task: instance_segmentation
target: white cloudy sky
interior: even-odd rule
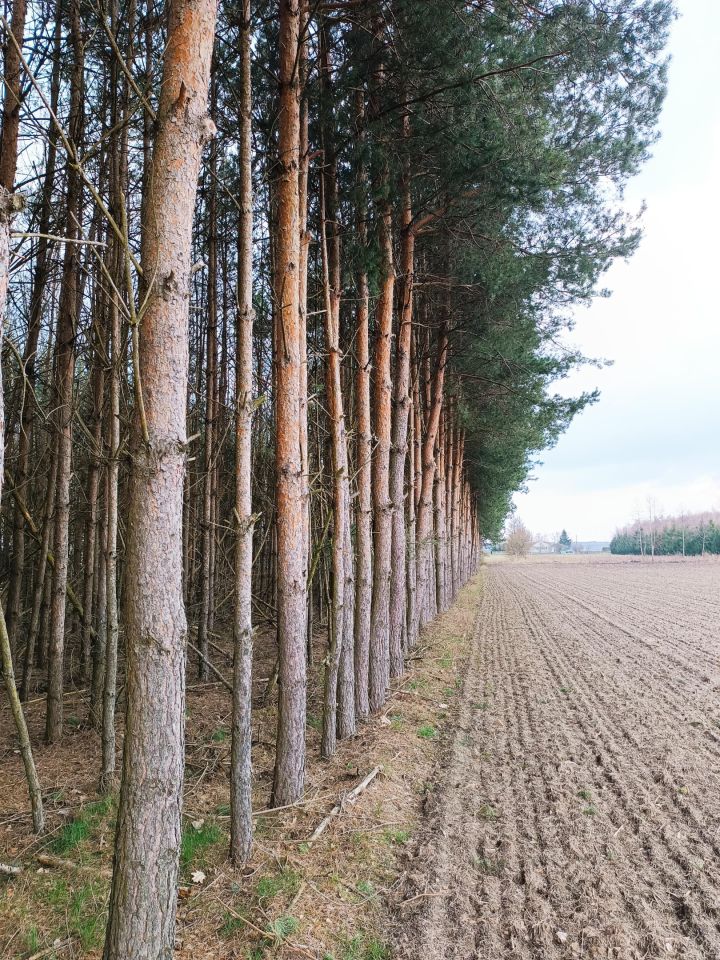
[[[653,497],[661,513],[720,508],[720,170],[720,104],[716,74],[720,58],[720,0],[679,0],[680,17],[671,31],[669,87],[661,121],[661,139],[654,147],[652,159],[627,189],[627,203],[633,211],[646,201],[643,244],[629,263],[616,263],[604,279],[613,296],[577,313],[575,330],[566,338],[590,355],[614,360],[612,368],[579,370],[562,386],[561,393],[600,387],[601,401],[578,417],[554,449],[545,453],[525,493],[515,497],[518,514],[534,532],[552,533],[564,527],[580,539],[609,539],[616,527],[647,509],[647,497]]]

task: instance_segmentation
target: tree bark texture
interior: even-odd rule
[[[300,133],[300,86],[298,65],[300,32],[300,10],[298,0],[279,0],[279,65],[280,111],[278,137],[277,220],[274,273],[276,412],[277,605],[277,619],[279,654],[279,693],[275,767],[271,802],[277,806],[297,802],[303,795],[305,768],[306,648],[306,598],[307,560],[304,548],[304,485],[301,450],[301,330],[298,273],[300,257],[299,188],[298,180]]]
[[[109,914],[104,953],[105,960],[170,960],[173,954],[181,830],[181,809],[184,757],[186,621],[182,589],[182,510],[187,438],[185,408],[188,367],[188,321],[192,223],[202,148],[215,129],[206,112],[217,0],[170,0],[157,132],[147,190],[141,264],[149,288],[139,336],[139,382],[135,389],[143,404],[135,412],[126,575],[127,712],[122,775]]]

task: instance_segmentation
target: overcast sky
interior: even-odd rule
[[[669,88],[661,119],[661,138],[640,175],[627,187],[627,207],[633,211],[646,201],[642,247],[628,263],[616,263],[603,279],[613,295],[577,312],[575,329],[565,338],[588,355],[614,360],[612,368],[579,370],[560,387],[563,394],[596,387],[602,392],[601,401],[578,417],[553,450],[546,452],[528,485],[528,493],[515,495],[518,514],[533,532],[550,534],[564,528],[581,540],[610,538],[616,527],[647,511],[647,497],[653,497],[660,513],[720,508],[720,172],[720,101],[716,75],[720,57],[720,0],[679,0],[680,19],[673,25],[670,46]]]

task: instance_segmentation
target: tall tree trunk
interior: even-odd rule
[[[406,557],[405,472],[407,453],[408,422],[410,411],[410,361],[412,328],[415,236],[412,227],[412,214],[409,165],[405,164],[401,228],[401,249],[402,301],[396,349],[394,379],[394,400],[390,470],[390,498],[392,502],[392,540],[389,625],[390,676],[399,677],[404,669],[403,649],[405,642],[406,618]],[[409,119],[407,115],[403,118],[403,137],[409,139]]]
[[[447,597],[448,603],[454,600],[456,591],[455,582],[455,573],[452,561],[452,539],[453,535],[452,524],[453,484],[455,436],[455,397],[449,396],[447,403],[446,459],[445,474],[445,514],[446,536],[445,558]]]
[[[355,578],[351,523],[352,510],[350,484],[350,464],[346,457],[346,477],[344,485],[344,492],[346,503],[344,510],[343,564],[345,581],[344,590],[344,607],[343,646],[340,653],[338,688],[338,738],[345,739],[354,736],[357,729],[355,702],[354,637],[354,600]]]
[[[200,563],[200,599],[197,632],[198,662],[198,679],[205,682],[209,677],[209,654],[208,633],[211,619],[212,587],[213,496],[216,416],[215,402],[217,367],[217,196],[216,179],[217,161],[216,144],[211,146],[208,210],[208,273],[206,347],[205,414],[203,467],[203,488]]]
[[[453,492],[453,497],[451,511],[451,550],[454,582],[457,589],[462,582],[462,576],[460,566],[460,499],[462,464],[462,449],[463,445],[462,434],[458,434],[455,445],[452,482]]]
[[[307,312],[308,288],[308,267],[311,236],[308,227],[308,186],[310,154],[309,147],[309,104],[305,89],[308,56],[306,34],[309,15],[309,0],[300,0],[300,47],[298,68],[301,86],[299,163],[298,180],[300,247],[300,259],[298,277],[299,298],[300,382],[300,452],[303,488],[303,544],[304,562],[307,570],[310,561],[311,541],[311,510],[309,476],[308,393]],[[307,593],[307,662],[312,663],[312,633],[313,629],[311,593]]]
[[[320,230],[325,311],[326,355],[326,390],[330,437],[331,461],[333,526],[332,541],[332,590],[330,616],[328,620],[329,648],[325,673],[324,707],[321,752],[323,757],[330,758],[336,751],[338,682],[341,653],[345,639],[345,539],[349,498],[347,492],[348,474],[347,451],[340,367],[339,322],[340,292],[339,287],[339,259],[337,225],[333,223],[332,244],[335,248],[332,258],[332,277],[327,239],[326,198],[328,187],[332,190],[333,171],[327,172],[328,163],[326,155],[326,170],[322,173],[320,193]]]
[[[361,260],[357,278],[356,334],[355,341],[357,364],[355,383],[356,423],[357,504],[355,513],[356,529],[356,568],[354,618],[354,642],[356,715],[365,719],[369,713],[369,658],[373,571],[372,562],[372,437],[370,394],[369,319],[369,296],[367,266],[364,260],[367,255],[367,172],[364,159],[365,133],[364,91],[358,90],[356,94],[356,123],[358,142],[358,184],[360,195],[357,229]]]
[[[36,379],[36,356],[40,333],[44,295],[49,273],[48,262],[49,234],[56,166],[58,133],[54,122],[50,119],[46,136],[48,146],[38,220],[38,242],[33,277],[28,331],[23,358],[25,380],[20,425],[17,463],[14,486],[21,498],[26,499],[30,455],[32,448],[36,407],[35,389]],[[12,649],[15,650],[15,636],[19,623],[25,556],[25,521],[23,513],[16,499],[14,515],[12,568],[9,590],[8,631]],[[38,599],[37,618],[31,617],[31,627],[27,634],[22,686],[22,699],[27,700],[28,685],[34,661],[47,553],[47,546],[38,561],[40,584],[39,594],[35,586],[33,597]],[[50,86],[50,109],[56,115],[59,102],[62,29],[62,17],[59,9],[55,24],[53,50],[53,63]],[[24,3],[13,9],[13,19],[20,16]],[[0,154],[6,163],[6,149],[4,141],[0,145]],[[7,77],[8,90],[12,89],[12,79]],[[6,72],[11,69],[8,62]]]
[[[0,135],[0,184],[11,196],[14,189],[18,155],[18,144],[20,113],[22,100],[21,71],[21,50],[23,45],[27,7],[26,0],[13,0],[10,28],[12,36],[6,39],[4,54],[3,84],[5,89],[2,114],[2,129]],[[3,213],[7,226],[3,228],[9,230],[9,216],[13,213],[4,208]],[[3,195],[3,201],[6,209],[8,203],[7,195]]]
[[[235,432],[235,520],[237,524],[235,555],[233,715],[230,786],[231,814],[230,857],[235,866],[248,861],[252,847],[252,789],[251,734],[253,627],[252,622],[252,580],[254,520],[252,513],[252,453],[253,377],[253,325],[254,321],[252,259],[253,210],[252,173],[251,0],[243,0],[241,11],[239,122],[239,163],[240,179],[238,233],[238,271],[236,345]]]
[[[24,702],[29,698],[30,683],[37,654],[42,654],[37,649],[37,642],[40,631],[42,606],[46,588],[46,580],[52,579],[47,575],[48,559],[53,526],[53,517],[56,487],[57,463],[57,443],[55,438],[50,439],[51,450],[45,499],[39,556],[33,589],[33,596],[30,622],[27,639],[21,691],[21,697]]]
[[[26,12],[26,0],[14,0],[10,34],[6,44],[4,70],[5,95],[3,102],[2,135],[0,142],[0,350],[1,354],[7,309],[10,257],[10,228],[13,217],[23,206],[22,198],[13,194],[17,164],[19,124],[21,100],[20,65],[20,51],[23,42]],[[14,634],[19,617],[21,580],[24,555],[24,520],[18,517],[21,511],[17,505],[14,535],[14,557],[16,577],[11,583],[9,602],[10,633],[0,604],[0,656],[6,690],[17,733],[28,786],[35,832],[40,833],[44,828],[44,815],[41,791],[24,716],[15,680],[13,660],[15,652]],[[0,369],[0,499],[4,475],[5,419],[3,396],[2,373]],[[27,463],[29,444],[25,433],[25,449],[23,450],[23,432],[21,428],[21,462]],[[28,407],[34,403],[34,397],[26,397]],[[21,482],[24,486],[27,469],[26,465]]]
[[[96,281],[93,287],[93,307],[94,319],[91,340],[92,355],[90,381],[92,404],[91,420],[92,426],[92,441],[88,455],[88,463],[86,485],[87,514],[85,526],[83,561],[83,615],[81,627],[81,681],[84,686],[91,675],[92,665],[92,651],[94,599],[97,587],[98,506],[101,470],[103,459],[103,409],[106,355],[105,330],[105,316],[108,298],[103,284]]]
[[[418,551],[418,591],[420,595],[420,626],[424,625],[435,615],[434,579],[435,575],[433,545],[433,491],[436,465],[435,454],[440,420],[443,404],[445,370],[447,358],[449,294],[448,290],[444,295],[437,347],[436,366],[432,380],[431,401],[422,449],[422,470],[417,529]]]
[[[127,708],[122,777],[108,923],[104,953],[105,960],[141,960],[172,957],[175,930],[184,756],[186,619],[182,591],[182,512],[186,449],[186,387],[188,375],[188,322],[192,224],[202,148],[215,129],[207,114],[208,88],[216,15],[216,0],[170,0],[156,138],[149,180],[141,262],[148,289],[140,336],[138,402],[135,410],[126,570]]]
[[[102,733],[103,721],[103,694],[105,687],[105,674],[107,654],[108,627],[107,578],[108,536],[107,487],[107,472],[106,470],[104,489],[104,501],[99,508],[99,519],[96,580],[98,586],[95,595],[95,609],[93,619],[95,634],[93,638],[89,720],[94,729]]]
[[[411,337],[411,398],[408,468],[407,522],[406,569],[407,621],[405,640],[405,653],[415,646],[417,635],[417,559],[416,555],[415,464],[417,446],[416,435],[418,421],[417,414],[417,376],[415,350],[415,337]]]
[[[63,711],[63,687],[66,595],[68,578],[70,497],[72,446],[73,392],[75,364],[75,341],[80,303],[80,265],[79,246],[74,242],[80,235],[82,188],[81,176],[72,156],[66,164],[67,188],[67,235],[69,242],[65,244],[56,341],[56,420],[59,437],[58,444],[57,490],[55,504],[54,553],[55,558],[49,640],[47,705],[45,738],[48,743],[55,743],[62,735]],[[73,53],[69,129],[74,151],[79,151],[83,130],[83,98],[84,46],[81,33],[79,0],[70,0],[70,22]]]
[[[329,624],[330,653],[326,676],[324,721],[321,749],[324,757],[332,756],[336,747],[336,734],[345,739],[355,733],[355,710],[353,644],[353,600],[354,580],[350,525],[350,500],[349,467],[343,395],[340,345],[341,253],[338,191],[337,156],[334,141],[335,116],[330,47],[331,35],[328,22],[324,21],[321,28],[322,110],[321,136],[324,160],[321,176],[320,203],[320,232],[325,312],[326,360],[325,372],[332,472],[333,524],[332,557],[332,606]]]
[[[433,497],[434,503],[434,538],[435,560],[436,608],[438,614],[444,612],[446,605],[445,568],[444,562],[446,533],[445,526],[445,503],[444,499],[445,479],[445,425],[446,419],[444,411],[440,418]]]
[[[392,240],[392,216],[390,204],[385,201],[381,214],[380,224],[381,268],[381,290],[376,312],[376,337],[374,367],[374,385],[375,447],[372,463],[372,480],[374,515],[374,549],[373,590],[371,610],[369,686],[369,704],[372,713],[379,711],[385,701],[389,684],[389,617],[392,529],[392,503],[390,499],[389,479],[392,407],[391,350],[394,285],[394,274]]]
[[[278,133],[277,225],[275,250],[274,295],[276,322],[276,390],[277,614],[279,654],[279,694],[276,757],[272,795],[273,806],[297,802],[303,795],[305,764],[306,652],[306,596],[307,562],[303,554],[304,534],[303,510],[304,506],[300,429],[301,360],[298,269],[300,257],[300,236],[298,175],[300,132],[300,87],[298,66],[300,27],[299,0],[280,0],[279,47],[280,111]]]
[[[118,301],[119,291],[123,289],[122,279],[126,272],[127,253],[114,238],[111,248],[115,261],[112,267],[118,291],[112,291],[109,300],[109,358],[108,460],[106,479],[106,537],[104,557],[104,585],[106,609],[105,656],[102,710],[102,755],[99,787],[101,793],[108,793],[114,788],[116,759],[115,718],[119,630],[117,568],[119,463],[121,436],[120,405],[120,392],[123,363],[121,308],[125,305]],[[124,195],[127,165],[128,84],[122,83],[122,102],[117,112],[124,122],[120,137],[113,135],[111,149],[111,201],[116,220],[127,224],[127,214]],[[126,66],[129,71],[133,60],[133,45],[132,40],[135,17],[135,2],[131,0],[128,14],[130,39]],[[119,18],[117,0],[113,0],[113,28],[116,32]],[[118,63],[113,60],[114,90],[117,84]],[[127,283],[127,299],[132,298],[132,291]],[[113,107],[112,117],[116,120],[116,111]]]
[[[27,728],[15,680],[12,654],[3,610],[0,604],[0,657],[6,690],[17,733],[29,791],[35,832],[43,832],[44,819],[41,790],[34,762]],[[1,353],[7,308],[10,255],[10,226],[13,216],[22,206],[21,200],[0,184],[0,349]],[[4,472],[4,408],[2,384],[2,373],[0,369],[0,499]]]

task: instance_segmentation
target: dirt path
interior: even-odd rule
[[[409,865],[398,914],[397,956],[412,960],[588,957],[605,958],[685,957],[718,960],[720,952],[720,563],[619,563],[608,560],[489,564],[457,722],[428,804],[426,826]]]

